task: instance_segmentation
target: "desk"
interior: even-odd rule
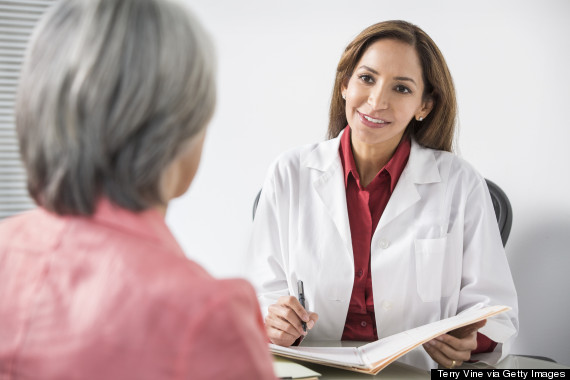
[[[327,380],[331,379],[342,380],[365,379],[408,379],[412,380],[419,379],[430,379],[430,372],[419,369],[405,364],[397,363],[392,363],[376,375],[370,375],[331,367],[290,359],[286,359],[300,364],[317,372],[323,375],[318,379]]]
[[[430,372],[402,363],[394,362],[374,376],[370,375],[302,361],[299,360],[287,359],[300,364],[317,372],[322,373],[320,379],[325,380],[333,379],[340,380],[367,379],[431,379]],[[477,369],[493,368],[502,369],[568,369],[570,367],[547,361],[526,357],[514,355],[509,355],[502,361],[493,367],[483,363],[465,363],[457,368],[464,369],[472,368]],[[314,342],[306,341],[301,345],[306,346],[352,347],[362,345],[362,342],[350,342],[328,341]]]

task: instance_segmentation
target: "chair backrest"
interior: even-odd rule
[[[512,222],[512,208],[509,199],[502,189],[493,182],[488,179],[485,179],[490,193],[498,224],[503,245],[505,246],[511,230]]]
[[[505,246],[509,236],[512,224],[512,208],[509,199],[499,186],[486,178],[486,182],[489,189],[499,228],[503,246]],[[261,193],[262,190],[260,189],[254,201],[252,213],[252,219],[255,218],[256,211]]]
[[[260,189],[256,196],[256,197],[253,204],[252,219],[255,219],[256,210],[258,205],[262,189]]]

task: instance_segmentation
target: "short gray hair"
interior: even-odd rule
[[[64,0],[57,3],[43,18],[33,34],[22,72],[16,106],[16,122],[22,158],[28,174],[28,190],[38,205],[58,214],[93,214],[98,198],[107,197],[114,203],[131,210],[139,211],[164,202],[160,193],[160,179],[164,170],[179,152],[183,144],[203,130],[212,116],[215,103],[214,59],[210,39],[197,21],[182,4],[165,0]]]

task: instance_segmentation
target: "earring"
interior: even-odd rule
[[[417,120],[421,122],[421,120],[422,122],[424,118],[420,116]]]
[[[342,94],[342,97],[345,101],[346,99],[346,95],[344,94]]]

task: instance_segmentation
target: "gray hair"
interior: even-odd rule
[[[160,193],[160,179],[164,170],[179,152],[183,144],[203,130],[212,116],[215,104],[214,59],[210,39],[197,21],[182,4],[164,0],[62,0],[46,14],[33,34],[22,72],[16,106],[16,122],[21,154],[28,176],[28,190],[36,203],[57,214],[93,214],[98,198],[107,197],[114,203],[131,210],[139,211],[164,202]]]

